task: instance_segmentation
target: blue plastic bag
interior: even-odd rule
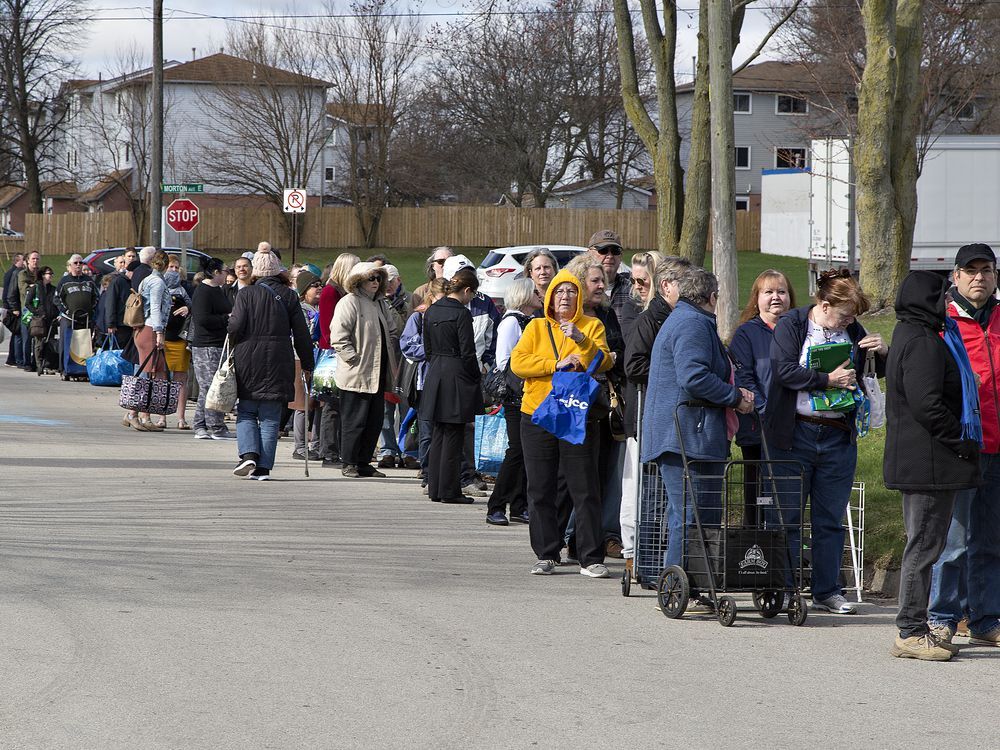
[[[495,414],[477,415],[475,419],[475,442],[476,470],[482,473],[493,475],[497,474],[503,461],[508,445],[506,422],[502,410]]]
[[[592,376],[603,359],[603,352],[599,351],[585,372],[555,372],[552,377],[552,388],[549,394],[535,410],[531,418],[532,423],[551,433],[557,438],[576,445],[583,444],[586,436],[586,423],[590,406],[598,395],[600,385]]]
[[[122,349],[119,348],[115,337],[107,335],[100,350],[85,361],[87,373],[91,385],[119,387],[122,383],[123,376],[134,374],[134,364],[122,357]]]

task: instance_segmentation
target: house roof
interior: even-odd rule
[[[76,183],[71,181],[64,180],[62,181],[56,181],[44,182],[41,184],[42,192],[45,197],[59,200],[64,199],[75,199],[79,193]]]
[[[326,107],[327,114],[334,118],[355,126],[377,125],[381,121],[382,105],[357,103],[358,104],[340,103],[328,103]]]
[[[568,195],[581,193],[588,190],[608,185],[615,186],[615,181],[609,178],[598,180],[581,180],[558,187],[553,191],[553,195]],[[624,189],[641,193],[647,196],[651,195],[650,191],[634,184],[626,184]]]
[[[103,177],[87,190],[77,196],[77,200],[82,203],[88,203],[100,200],[115,187],[121,186],[132,173],[132,168],[116,170]]]
[[[853,81],[832,81],[826,68],[799,62],[773,61],[764,61],[747,67],[733,76],[733,89],[737,91],[809,93],[821,91],[830,92],[838,88],[846,92],[854,90]],[[691,92],[694,88],[694,82],[677,86],[677,92]]]
[[[325,81],[278,68],[257,63],[223,53],[217,53],[202,58],[164,68],[163,76],[164,82],[181,83],[202,83],[247,84],[261,83],[310,86],[326,88],[332,85]],[[152,75],[151,71],[145,71],[140,75],[128,78],[119,85],[126,86],[134,83],[151,81]]]
[[[22,186],[16,185],[11,185],[0,188],[0,209],[7,208],[26,192]]]

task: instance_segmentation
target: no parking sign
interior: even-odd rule
[[[294,188],[290,189],[285,189],[283,193],[283,212],[288,213],[305,213],[307,196],[304,189]]]

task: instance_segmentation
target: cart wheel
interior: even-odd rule
[[[795,626],[800,626],[805,623],[808,614],[806,601],[804,597],[800,595],[796,595],[792,597],[787,614],[789,622]]]
[[[730,596],[723,596],[717,600],[717,614],[720,624],[726,627],[732,626],[737,616],[737,604],[735,599]]]
[[[784,593],[770,590],[754,594],[754,603],[763,618],[768,619],[773,618],[779,614],[782,608],[784,600]]]
[[[672,565],[666,569],[660,574],[657,584],[657,599],[661,610],[666,617],[673,619],[680,618],[686,610],[690,594],[690,589],[687,575],[680,566]]]
[[[631,579],[630,571],[626,568],[623,572],[621,580],[621,587],[623,597],[628,597],[630,595]]]

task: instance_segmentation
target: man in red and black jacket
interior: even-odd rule
[[[957,253],[948,313],[957,323],[972,366],[980,382],[979,397],[984,446],[980,458],[982,485],[976,489],[961,491],[957,495],[946,547],[934,567],[928,617],[932,631],[939,640],[951,641],[961,620],[967,617],[972,645],[1000,646],[1000,483],[1000,307],[996,298],[997,284],[996,256],[988,245],[977,243],[963,246]]]

